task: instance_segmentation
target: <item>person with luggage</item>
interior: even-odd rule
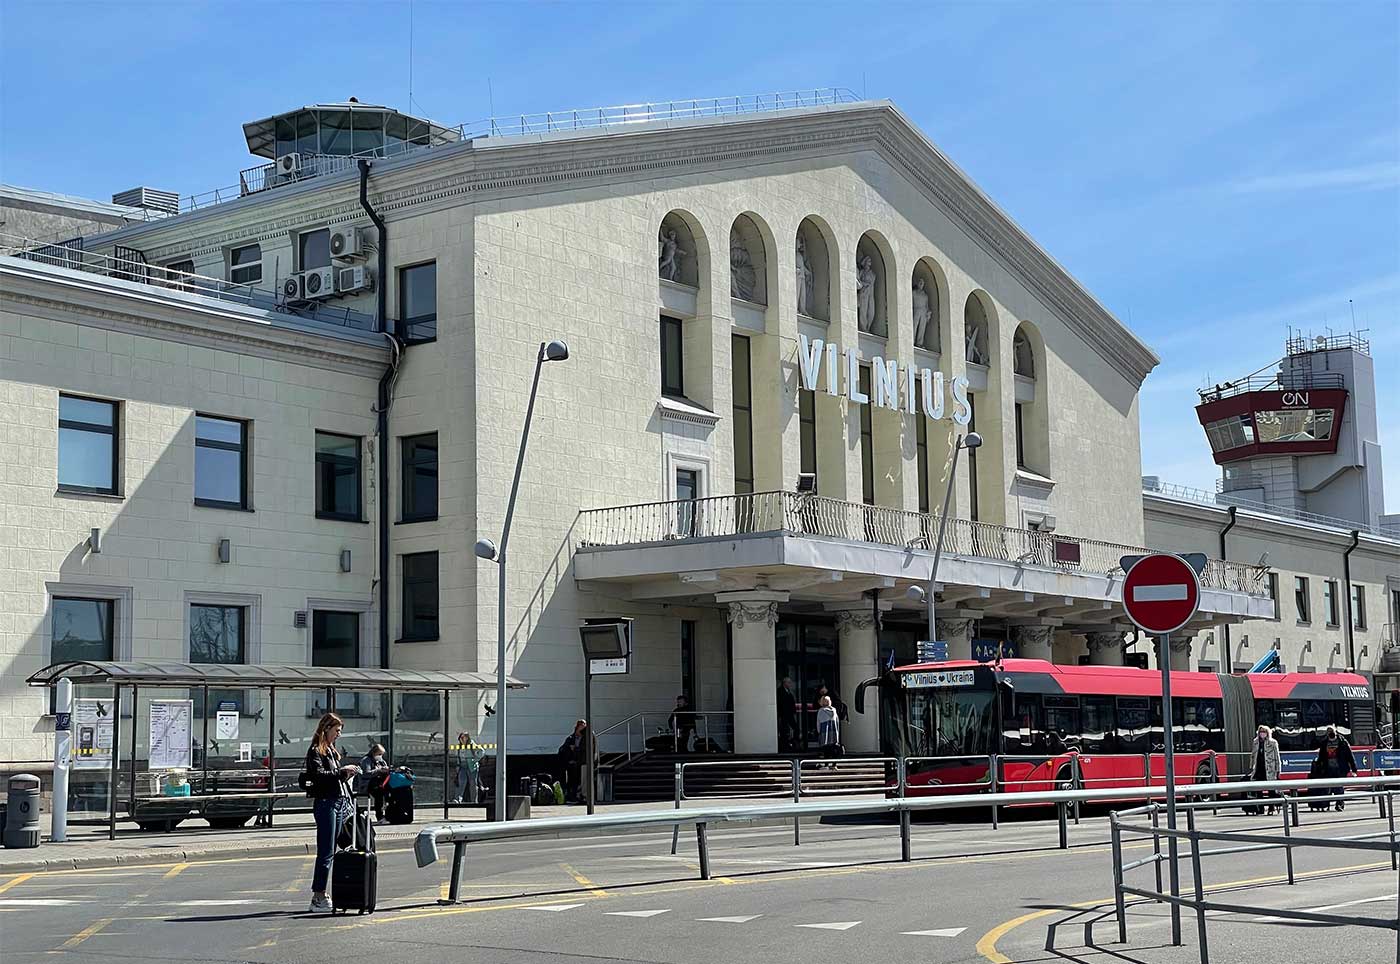
[[[1319,747],[1317,759],[1324,778],[1333,779],[1341,779],[1353,774],[1356,769],[1355,759],[1351,748],[1344,736],[1340,735],[1334,726],[1329,725]],[[1331,788],[1331,795],[1336,795],[1336,811],[1344,810],[1343,787]]]
[[[580,798],[582,753],[582,734],[586,732],[587,726],[584,720],[577,720],[572,731],[561,744],[558,750],[558,756],[567,800],[574,803]]]
[[[469,733],[462,732],[457,735],[456,752],[456,777],[453,802],[458,803],[475,804],[479,802],[480,786],[480,767],[485,755],[484,748],[476,744]]]
[[[354,815],[354,806],[351,782],[359,772],[359,767],[341,762],[341,755],[334,744],[342,732],[343,720],[334,713],[325,713],[319,722],[306,756],[302,782],[313,799],[313,814],[316,826],[316,858],[313,871],[310,913],[333,913],[326,891],[341,824]]]
[[[371,801],[377,822],[383,822],[385,797],[390,766],[385,755],[385,748],[376,742],[359,762],[360,772],[356,781],[356,790],[367,794]]]
[[[690,753],[690,744],[696,730],[696,714],[690,709],[687,697],[683,695],[679,695],[676,700],[674,709],[668,720],[668,725],[675,737],[673,747],[676,753]]]
[[[818,744],[823,757],[839,757],[844,753],[840,740],[840,726],[838,714],[829,695],[823,695],[819,698],[816,721]],[[835,769],[835,763],[827,764],[827,769]]]
[[[1275,781],[1280,778],[1281,768],[1281,757],[1278,742],[1272,737],[1272,731],[1267,725],[1260,725],[1257,730],[1256,740],[1253,746],[1253,762],[1251,776],[1252,781]],[[1247,807],[1243,809],[1247,813],[1262,813],[1263,807]],[[1263,796],[1272,798],[1273,792],[1265,792]],[[1277,807],[1269,806],[1269,813],[1273,813]]]
[[[597,744],[586,721],[578,720],[573,734],[574,752],[573,769],[578,803],[585,803],[589,801],[592,791],[585,786],[586,776],[590,771],[586,768],[591,751],[592,757],[591,771],[596,787],[597,753]]]

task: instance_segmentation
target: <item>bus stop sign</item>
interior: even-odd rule
[[[1173,554],[1157,553],[1139,557],[1127,572],[1123,588],[1123,604],[1129,619],[1145,632],[1158,635],[1171,634],[1186,625],[1197,610],[1200,592],[1199,580],[1196,570],[1184,559]]]

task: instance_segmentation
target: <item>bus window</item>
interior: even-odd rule
[[[1316,744],[1312,732],[1304,728],[1302,721],[1302,709],[1299,702],[1294,700],[1274,700],[1273,704],[1275,721],[1274,726],[1274,735],[1282,751],[1302,751],[1315,749]]]
[[[1045,751],[1051,753],[1061,753],[1071,749],[1078,749],[1080,741],[1079,698],[1075,696],[1045,695],[1043,701],[1046,741]]]
[[[992,744],[994,730],[993,693],[989,690],[959,689],[935,690],[920,690],[911,697],[908,728],[911,751],[918,756],[979,756],[995,752]]]
[[[1258,699],[1254,700],[1256,727],[1261,725],[1273,728],[1277,720],[1274,701],[1270,699]]]
[[[1041,707],[1039,694],[1029,694],[1015,693],[1012,708],[1004,718],[1005,753],[1011,755],[1028,755],[1043,751]]]
[[[1082,701],[1081,740],[1079,749],[1085,753],[1114,753],[1114,702],[1112,696],[1083,696]]]
[[[1183,752],[1202,752],[1212,749],[1224,752],[1224,737],[1220,699],[1175,698],[1173,702],[1174,714],[1174,738],[1175,748]]]
[[[1151,751],[1151,720],[1148,697],[1118,697],[1117,702],[1117,748],[1120,753],[1146,753]]]

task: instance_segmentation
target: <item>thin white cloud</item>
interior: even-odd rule
[[[1326,191],[1369,191],[1390,189],[1400,187],[1400,161],[1381,162],[1318,170],[1289,172],[1244,178],[1228,182],[1221,187],[1224,193],[1239,195],[1274,193],[1293,194]]]

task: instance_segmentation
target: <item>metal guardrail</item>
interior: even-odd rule
[[[647,752],[646,742],[659,737],[670,737],[670,752],[709,752],[709,750],[693,751],[687,746],[683,750],[679,742],[680,732],[670,727],[669,721],[674,711],[635,713],[600,730],[597,737],[600,753],[625,753],[624,759],[615,765],[622,765]],[[732,746],[732,725],[733,711],[684,710],[696,721],[693,734],[696,741],[707,741],[703,745],[708,748],[716,738],[716,732],[727,737]],[[712,726],[710,717],[719,718],[719,722],[729,725]],[[625,749],[611,749],[625,745]]]
[[[421,869],[438,861],[440,844],[454,847],[446,904],[459,902],[462,876],[466,844],[518,838],[558,836],[612,830],[628,830],[693,825],[696,831],[700,879],[711,880],[708,832],[710,826],[813,817],[895,814],[899,817],[902,862],[911,861],[910,815],[916,812],[994,805],[1053,805],[1058,811],[1060,846],[1067,849],[1067,809],[1076,802],[1119,802],[1126,797],[1149,800],[1166,797],[1165,787],[1146,787],[1128,790],[1124,788],[1055,791],[1037,794],[1016,793],[964,794],[934,797],[892,798],[753,805],[731,805],[549,818],[537,820],[449,824],[426,828],[419,832],[414,843],[415,860]],[[1380,787],[1396,784],[1396,777],[1363,777],[1307,782],[1313,788]],[[1296,790],[1297,781],[1245,782],[1231,786],[1232,792],[1241,793]],[[1176,787],[1177,798],[1208,796],[1220,792],[1219,786],[1189,785]]]
[[[1400,963],[1400,896],[1394,918],[1370,918],[1323,913],[1327,908],[1304,910],[1258,906],[1206,899],[1201,859],[1274,849],[1284,850],[1287,884],[1295,885],[1294,850],[1300,848],[1341,849],[1389,853],[1392,870],[1400,867],[1400,845],[1397,841],[1395,814],[1396,785],[1393,778],[1366,778],[1374,786],[1348,796],[1373,798],[1389,827],[1384,831],[1340,837],[1304,837],[1291,832],[1299,825],[1297,796],[1177,804],[1177,809],[1186,815],[1186,830],[1161,827],[1162,804],[1155,801],[1142,807],[1110,813],[1110,846],[1115,893],[1114,900],[1119,944],[1127,944],[1126,895],[1171,905],[1172,945],[1181,945],[1181,908],[1193,909],[1197,918],[1199,964],[1209,964],[1207,912],[1261,915],[1272,918],[1396,930],[1396,960]],[[1197,810],[1271,806],[1282,810],[1282,834],[1261,835],[1245,832],[1202,831],[1196,827]],[[1161,842],[1165,837],[1174,849],[1178,840],[1187,840],[1193,875],[1193,896],[1182,897],[1174,875],[1171,893],[1163,888]],[[1127,863],[1123,859],[1123,834],[1152,838],[1153,854]],[[1126,873],[1147,865],[1154,866],[1155,888],[1139,887],[1124,882]],[[1236,845],[1203,850],[1202,841],[1216,841]],[[1137,825],[1125,820],[1150,815],[1151,825]],[[1310,785],[1321,787],[1349,781],[1310,781]]]
[[[1368,536],[1396,540],[1397,535],[1380,527],[1340,518],[1275,505],[1235,496],[1231,491],[1213,492],[1159,480],[1151,482],[1144,481],[1142,488],[1144,493],[1171,499],[1222,508],[1235,507],[1260,514],[1349,532],[1357,529]]]
[[[827,537],[880,544],[907,550],[930,545],[938,523],[938,515],[783,491],[773,491],[582,510],[577,525],[579,549],[666,544],[680,541],[782,532],[790,535]],[[1013,562],[1058,570],[1108,574],[1121,573],[1120,557],[1152,552],[1146,548],[952,518],[944,534],[946,553]],[[1264,571],[1244,564],[1211,559],[1201,577],[1203,587],[1267,596]]]

